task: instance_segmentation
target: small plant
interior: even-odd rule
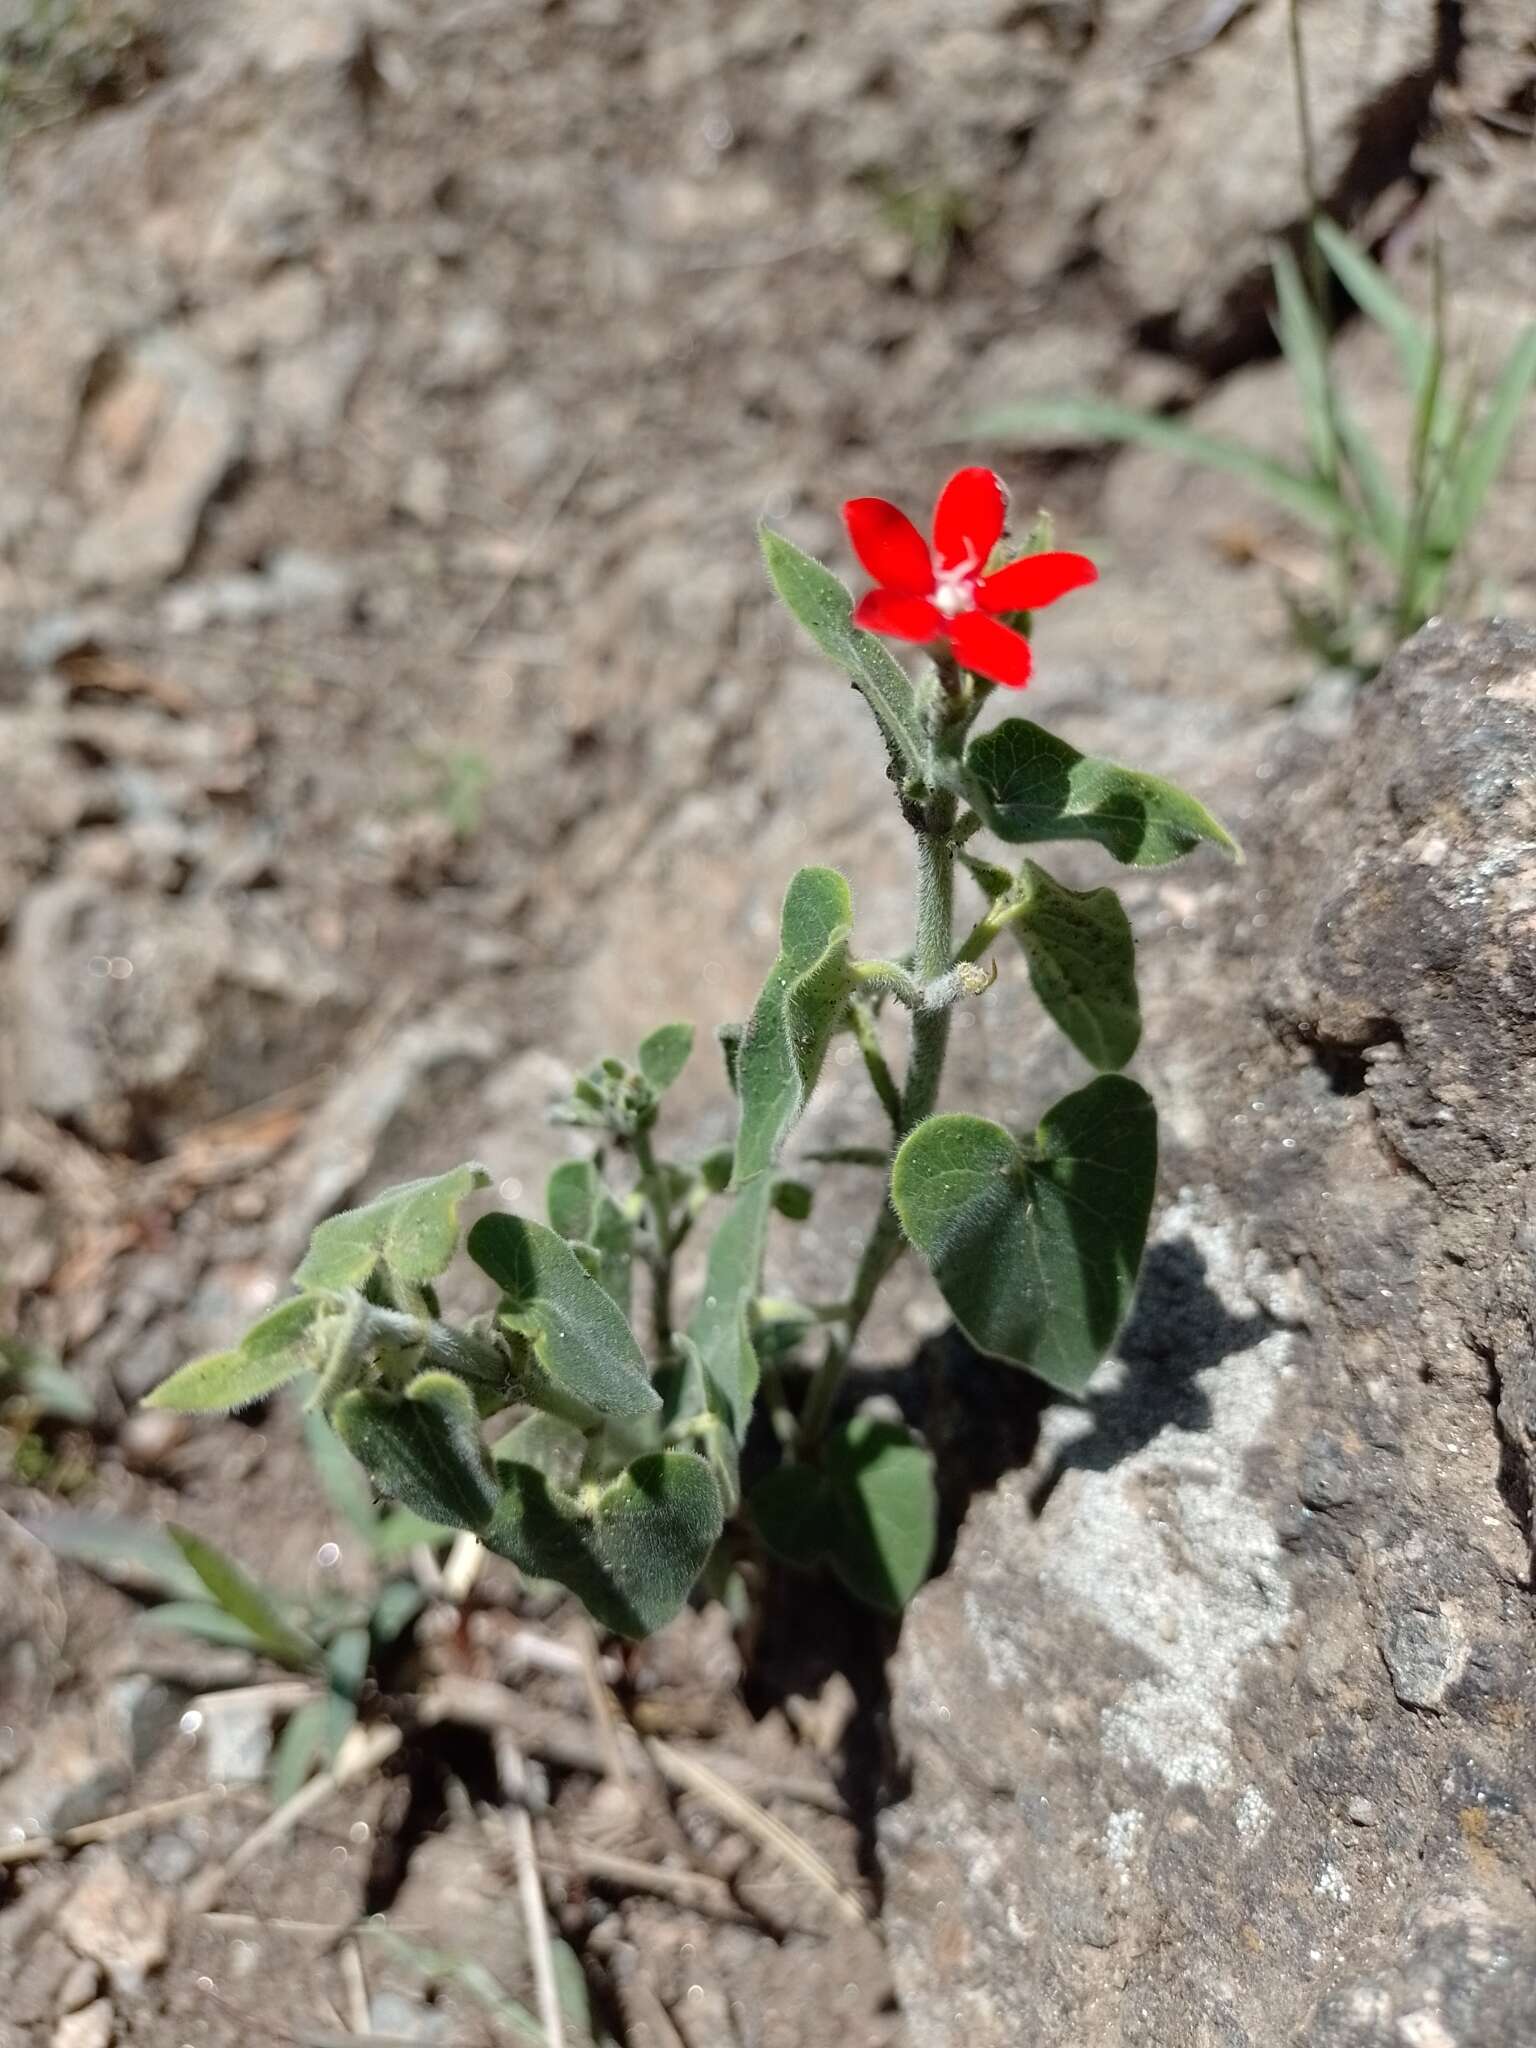
[[[446,1316],[437,1288],[458,1247],[461,1206],[490,1182],[474,1163],[400,1186],[318,1226],[289,1297],[229,1351],[185,1365],[148,1398],[170,1409],[227,1411],[310,1373],[312,1400],[385,1497],[437,1525],[468,1530],[533,1576],[569,1587],[609,1629],[636,1637],[666,1622],[706,1571],[718,1586],[744,1548],[760,1544],[793,1566],[828,1565],[868,1604],[896,1612],[929,1570],[937,1521],[931,1454],[904,1424],[848,1409],[845,1380],[878,1288],[908,1245],[924,1257],[951,1312],[980,1351],[1075,1392],[1111,1345],[1133,1292],[1153,1195],[1157,1125],[1150,1097],[1122,1072],[1141,1035],[1130,924],[1113,891],[1068,889],[1029,857],[1013,870],[974,850],[983,832],[1006,847],[1085,840],[1128,867],[1161,867],[1205,843],[1237,853],[1212,814],[1166,781],[1088,756],[1020,717],[974,729],[996,686],[1020,689],[1030,674],[1029,613],[1095,578],[1085,558],[1040,547],[1009,557],[1001,482],[975,467],[953,476],[937,503],[932,548],[897,508],[870,498],[844,507],[852,546],[878,587],[859,600],[779,533],[763,532],[765,563],[779,598],[870,705],[917,856],[913,949],[897,960],[860,955],[848,883],[821,865],[794,874],[784,900],[779,952],[749,1020],[720,1034],[738,1125],[732,1150],[682,1162],[658,1149],[661,1109],[694,1050],[690,1023],[662,1024],[629,1057],[605,1056],[579,1077],[558,1115],[593,1137],[593,1155],[555,1168],[544,1220],[492,1212],[472,1223],[466,1249],[495,1294],[467,1321]],[[833,1041],[844,1034],[858,1047],[884,1140],[805,1162],[875,1168],[888,1190],[843,1298],[825,1303],[765,1296],[762,1269],[771,1225],[808,1216],[813,1192],[785,1156]],[[1007,934],[1019,943],[1036,996],[1095,1075],[1021,1131],[1021,1104],[1004,1105],[1006,1121],[937,1111],[953,1009],[998,980],[987,960]],[[701,1289],[685,1317],[676,1298],[679,1249],[713,1215]],[[880,1037],[880,1011],[893,1004],[908,1013],[908,1059],[898,1079]],[[916,686],[867,627],[928,648],[932,665]],[[953,892],[961,868],[980,891],[976,921],[957,936]],[[648,1278],[649,1346],[635,1334],[636,1269]],[[748,1468],[760,1472],[743,1500],[741,1453],[759,1412]]]
[[[1331,658],[1370,671],[1393,644],[1417,630],[1438,608],[1452,572],[1461,560],[1536,380],[1536,323],[1522,332],[1490,390],[1481,392],[1474,366],[1452,375],[1443,292],[1437,274],[1434,315],[1428,323],[1415,314],[1371,257],[1329,219],[1319,216],[1310,224],[1311,247],[1355,303],[1390,339],[1414,402],[1414,427],[1398,476],[1362,427],[1338,386],[1318,283],[1307,284],[1295,256],[1283,245],[1275,249],[1276,331],[1302,405],[1309,449],[1305,463],[1289,466],[1238,440],[1206,434],[1171,417],[1088,397],[1047,398],[1004,406],[967,422],[967,431],[1007,446],[1037,445],[1065,434],[1145,445],[1243,480],[1326,537],[1333,556],[1333,590],[1326,599],[1289,597],[1293,619],[1301,636]],[[1377,564],[1374,592],[1362,575],[1361,561]]]
[[[91,1567],[150,1599],[147,1623],[261,1656],[316,1683],[315,1696],[292,1712],[274,1751],[270,1784],[275,1805],[284,1803],[316,1768],[332,1760],[357,1716],[374,1662],[398,1643],[425,1605],[421,1586],[401,1570],[407,1552],[418,1543],[438,1543],[450,1535],[402,1509],[379,1510],[367,1483],[320,1414],[306,1416],[306,1431],[317,1472],[331,1500],[364,1544],[374,1570],[374,1585],[365,1597],[325,1590],[305,1598],[264,1584],[219,1547],[175,1525],[162,1527],[88,1513],[61,1513],[39,1520],[35,1531],[59,1554]]]
[[[150,83],[160,72],[160,52],[140,6],[128,0],[22,0],[0,17],[0,144],[28,130],[72,115],[87,107],[118,103]]]

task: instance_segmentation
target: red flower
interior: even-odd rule
[[[1022,558],[988,575],[984,568],[1003,532],[1008,493],[999,478],[988,469],[970,466],[952,476],[939,496],[934,517],[932,551],[906,515],[883,499],[863,498],[845,502],[843,516],[855,554],[879,587],[862,596],[853,613],[856,626],[915,643],[944,642],[960,665],[994,682],[1017,689],[1026,685],[1033,655],[1025,637],[992,615],[1038,609],[1097,579],[1095,564],[1079,554],[1052,551]]]

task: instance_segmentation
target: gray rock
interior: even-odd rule
[[[209,503],[244,451],[246,426],[235,388],[210,361],[179,336],[163,331],[146,339],[95,412],[97,448],[88,447],[83,461],[95,457],[105,475],[119,479],[105,506],[82,530],[73,554],[72,572],[81,585],[115,587],[164,580],[186,565]]]
[[[103,1997],[76,2011],[68,2013],[58,2021],[51,2038],[51,2048],[111,2048],[115,2030],[115,2017],[111,2001]]]
[[[1536,1226],[1536,634],[1429,627],[1365,697],[1347,742],[1294,738],[1265,781],[1274,842],[1208,894],[1187,944],[1143,947],[1150,1082],[1164,1110],[1167,1189],[1132,1322],[1080,1407],[1048,1406],[1032,1459],[972,1506],[950,1570],[911,1609],[893,1674],[895,1732],[912,1770],[912,1796],[882,1823],[891,1955],[913,2039],[940,2048],[1524,2048],[1536,2035],[1536,1765],[1524,1733],[1536,1708],[1530,1633],[1529,1511],[1536,1412],[1532,1263]]]
[[[141,1993],[149,1976],[162,1967],[168,1954],[170,1902],[157,1888],[132,1872],[113,1851],[100,1853],[87,1868],[58,1916],[58,1929],[82,1956],[101,1965],[114,1991],[130,1997]]]

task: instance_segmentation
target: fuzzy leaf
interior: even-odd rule
[[[543,1473],[552,1484],[570,1490],[579,1480],[587,1448],[587,1439],[576,1425],[555,1416],[536,1412],[525,1417],[492,1445],[491,1454],[496,1467],[511,1463],[529,1466]]]
[[[326,1747],[330,1708],[329,1698],[318,1698],[301,1704],[289,1718],[274,1749],[269,1790],[273,1808],[280,1808],[296,1795],[315,1770]]]
[[[210,1543],[178,1525],[167,1525],[169,1535],[216,1604],[252,1635],[275,1661],[300,1669],[315,1669],[322,1660],[318,1644],[286,1619],[271,1596],[230,1557]]]
[[[458,1242],[460,1204],[473,1192],[490,1185],[490,1176],[479,1164],[467,1163],[438,1176],[419,1179],[388,1188],[367,1204],[329,1218],[314,1230],[308,1252],[294,1277],[301,1289],[362,1287],[381,1262],[399,1282],[411,1287],[438,1277],[450,1263]]]
[[[828,1436],[822,1457],[833,1517],[827,1553],[835,1571],[857,1598],[882,1611],[898,1614],[929,1574],[937,1537],[937,1498],[932,1454],[901,1424],[857,1416]]]
[[[674,1022],[659,1027],[642,1040],[638,1049],[639,1071],[658,1095],[669,1089],[682,1073],[692,1052],[695,1034],[693,1024],[686,1022]]]
[[[170,1601],[153,1607],[140,1618],[145,1628],[166,1629],[225,1647],[243,1650],[255,1655],[270,1654],[263,1640],[243,1622],[206,1598]]]
[[[994,1122],[968,1115],[940,1115],[916,1127],[900,1148],[893,1173],[892,1196],[906,1235],[926,1257],[955,1319],[981,1352],[1028,1368],[1057,1388],[1075,1393],[1108,1350],[1130,1303],[1143,1248],[1156,1171],[1156,1119],[1151,1100],[1137,1084],[1121,1076],[1103,1076],[1054,1105],[1027,1146]]]
[[[845,670],[876,716],[894,763],[907,778],[926,774],[928,750],[912,687],[904,671],[877,638],[852,625],[853,601],[849,592],[833,574],[770,528],[762,528],[761,541],[768,574],[780,599],[826,654]]]
[[[722,1514],[716,1483],[704,1460],[685,1450],[644,1455],[608,1486],[571,1494],[552,1488],[542,1472],[516,1464],[503,1469],[504,1491],[484,1541],[531,1576],[556,1580],[578,1596],[598,1623],[632,1639],[662,1626],[681,1608],[721,1532]]]
[[[331,1303],[311,1293],[283,1302],[253,1325],[235,1350],[201,1357],[178,1369],[146,1396],[143,1405],[187,1412],[229,1412],[261,1399],[316,1363],[318,1347],[313,1341],[319,1321],[336,1313]]]
[[[402,1396],[379,1389],[356,1389],[343,1396],[333,1415],[337,1433],[370,1474],[380,1492],[436,1525],[480,1531],[495,1507],[496,1487],[480,1438],[478,1416],[472,1396],[460,1380],[446,1372],[428,1372],[417,1377]]]
[[[1135,973],[1135,943],[1128,917],[1114,891],[1106,887],[1082,893],[1062,886],[1034,862],[1025,860],[1017,883],[1024,905],[1009,924],[1026,957],[1034,990],[1044,1008],[1083,1057],[1102,1072],[1118,1070],[1132,1058],[1140,1038],[1141,1023]]]
[[[657,1409],[658,1399],[646,1376],[645,1363],[620,1307],[584,1269],[568,1245],[552,1231],[536,1222],[496,1213],[477,1221],[468,1238],[469,1255],[503,1291],[503,1320],[530,1341],[538,1363],[556,1393],[595,1415],[641,1415]]]
[[[1239,847],[1216,818],[1194,799],[1162,779],[1084,755],[1064,741],[1025,720],[1011,718],[973,739],[966,749],[963,771],[967,794],[989,829],[1011,843],[1088,838],[1101,844],[1122,864],[1139,867],[1165,866],[1207,841],[1240,858]]]
[[[380,1532],[381,1516],[375,1503],[371,1487],[355,1459],[337,1435],[331,1421],[317,1409],[304,1414],[303,1425],[307,1449],[318,1480],[331,1505],[361,1538],[373,1546]]]
[[[798,1463],[776,1467],[753,1489],[748,1502],[752,1520],[770,1553],[796,1569],[814,1569],[826,1555],[832,1539],[832,1509],[827,1485],[819,1469]]]
[[[606,1187],[593,1160],[565,1161],[552,1170],[546,1186],[546,1202],[550,1225],[567,1242],[588,1246],[596,1255],[588,1269],[627,1318],[630,1304],[634,1227]]]
[[[731,1208],[716,1229],[708,1254],[702,1292],[687,1331],[697,1349],[719,1413],[727,1420],[738,1443],[745,1437],[759,1380],[759,1365],[751,1337],[750,1310],[759,1290],[773,1188],[771,1175],[759,1174],[735,1195]]]
[[[849,946],[853,909],[847,881],[832,869],[802,868],[791,880],[782,909],[780,953],[755,1008],[736,1063],[740,1118],[734,1178],[739,1186],[770,1167],[809,1099],[851,985]]]

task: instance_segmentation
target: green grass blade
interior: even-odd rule
[[[170,1523],[167,1532],[215,1602],[255,1637],[270,1657],[295,1669],[314,1669],[322,1663],[322,1653],[314,1640],[286,1620],[273,1598],[224,1552],[185,1529]]]
[[[1338,454],[1327,335],[1291,251],[1283,244],[1276,245],[1271,257],[1277,302],[1276,328],[1281,347],[1296,382],[1316,466],[1323,476],[1336,473]]]
[[[1303,521],[1331,535],[1347,514],[1336,496],[1319,483],[1241,443],[1199,432],[1176,420],[1107,401],[1084,398],[1056,398],[1010,404],[974,417],[964,423],[964,436],[1015,445],[1039,445],[1063,434],[1150,447],[1194,464],[1236,476],[1272,498]]]
[[[1416,390],[1420,387],[1432,349],[1431,333],[1371,258],[1339,225],[1321,216],[1314,222],[1314,231],[1330,267],[1363,313],[1388,335],[1402,363],[1408,382]]]
[[[1463,546],[1491,486],[1503,464],[1522,411],[1536,383],[1536,324],[1525,330],[1512,349],[1480,425],[1467,444],[1453,475],[1451,509],[1447,537],[1452,550]]]

